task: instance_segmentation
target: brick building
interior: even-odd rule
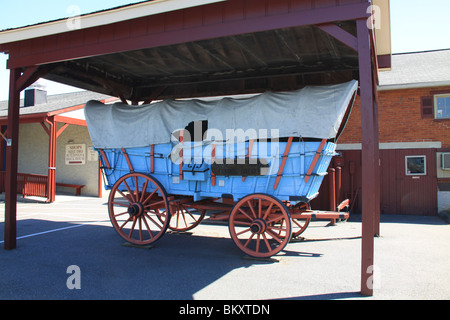
[[[399,54],[392,55],[392,69],[379,72],[380,83],[378,89],[380,153],[381,177],[381,214],[402,214],[435,215],[441,211],[450,209],[450,167],[441,161],[450,157],[450,49],[433,51]],[[361,120],[359,101],[357,97],[353,111],[345,130],[339,141],[338,149],[342,153],[343,169],[343,192],[356,199],[355,208],[360,208],[359,189],[364,175],[361,171]]]

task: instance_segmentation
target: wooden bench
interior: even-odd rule
[[[81,194],[81,190],[85,185],[68,184],[64,183],[56,183],[56,186],[64,187],[68,187],[75,188],[76,190],[75,194],[76,196],[80,196]]]

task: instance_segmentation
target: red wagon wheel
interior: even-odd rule
[[[200,224],[204,217],[207,210],[199,210],[191,208],[185,207],[182,203],[178,203],[170,206],[170,211],[172,216],[170,222],[169,228],[174,231],[182,232],[190,230],[194,228],[199,224]]]
[[[108,208],[110,219],[114,228],[122,238],[131,243],[137,245],[148,245],[158,240],[165,233],[170,222],[170,210],[166,192],[163,186],[154,178],[148,175],[140,173],[130,173],[121,177],[114,185],[110,193],[108,204]]]
[[[273,196],[265,194],[252,194],[246,196],[236,203],[231,212],[229,220],[229,228],[230,234],[234,242],[242,251],[250,256],[264,258],[272,256],[276,254],[282,250],[290,240],[291,232],[291,221],[289,212],[285,205]]]
[[[292,221],[292,238],[298,237],[301,234],[305,231],[309,224],[311,219],[309,218],[299,219],[293,218]],[[300,202],[298,203],[292,207],[292,212],[293,214],[298,213],[300,213],[304,211],[310,210],[311,208],[308,202]]]

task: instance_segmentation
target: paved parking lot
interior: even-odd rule
[[[369,298],[360,296],[361,217],[356,215],[349,220],[331,228],[326,221],[313,221],[304,233],[305,241],[290,244],[271,261],[247,259],[237,248],[229,236],[227,225],[201,224],[190,233],[184,234],[166,233],[151,250],[125,246],[110,224],[107,212],[106,199],[57,195],[56,203],[18,202],[18,248],[11,251],[0,250],[0,299],[123,299],[192,300],[332,299],[450,299],[450,227],[438,217],[382,216],[381,237],[375,239],[375,268],[377,276],[374,296]],[[0,240],[3,247],[4,217],[4,206],[0,203]],[[68,285],[80,284],[80,289],[68,289]]]

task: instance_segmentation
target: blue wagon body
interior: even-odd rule
[[[332,158],[335,154],[335,143],[327,142],[320,155],[308,179],[305,179],[321,142],[309,142],[300,141],[292,142],[279,183],[275,188],[275,183],[288,142],[276,142],[274,147],[271,142],[255,142],[252,148],[252,154],[246,162],[256,162],[262,158],[256,156],[264,149],[264,161],[269,166],[259,175],[246,176],[242,175],[215,175],[211,168],[212,160],[212,145],[206,145],[189,148],[189,143],[183,145],[183,162],[181,167],[179,161],[173,161],[171,155],[173,148],[173,144],[160,144],[154,146],[153,155],[150,147],[121,149],[104,149],[102,157],[103,168],[107,182],[106,188],[111,189],[118,179],[131,171],[151,174],[163,185],[168,194],[193,196],[195,201],[210,197],[215,198],[227,197],[237,200],[250,193],[266,193],[274,196],[281,200],[296,202],[310,200],[317,196],[322,181]],[[245,161],[250,146],[248,142],[230,145],[215,146],[216,155],[213,163],[230,164],[239,167],[239,163]]]

